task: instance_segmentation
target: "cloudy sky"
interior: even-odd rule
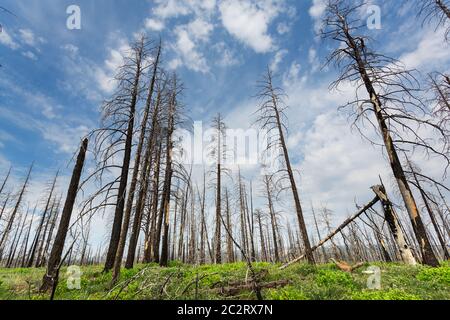
[[[299,172],[298,179],[302,199],[308,212],[311,203],[329,206],[337,215],[339,220],[354,209],[355,200],[362,204],[372,199],[370,186],[377,184],[379,174],[388,182],[391,178],[381,149],[371,146],[352,130],[347,115],[337,108],[353,98],[351,88],[344,88],[339,92],[329,90],[329,85],[336,77],[336,69],[320,68],[334,44],[321,41],[316,35],[324,9],[323,0],[145,0],[136,1],[114,0],[3,0],[1,4],[17,16],[0,11],[2,30],[0,34],[0,165],[0,178],[12,164],[15,176],[19,178],[34,159],[36,165],[33,188],[29,195],[31,199],[39,198],[42,185],[59,168],[68,176],[68,164],[82,136],[98,124],[100,103],[113,91],[111,78],[115,69],[120,63],[120,52],[125,50],[137,32],[146,31],[150,37],[163,39],[165,68],[178,72],[186,88],[182,99],[192,120],[208,123],[215,114],[223,112],[230,127],[247,129],[254,119],[256,83],[268,66],[276,73],[277,84],[285,89],[288,96],[289,144],[292,160]],[[376,40],[374,44],[380,52],[399,59],[409,68],[415,68],[424,73],[437,70],[447,72],[450,68],[450,47],[444,43],[444,32],[433,25],[422,25],[416,15],[416,1],[372,1],[381,8],[381,29],[366,31]],[[74,4],[81,8],[81,30],[70,30],[66,27],[67,7]],[[436,160],[417,157],[423,168],[433,175],[439,175],[440,165]],[[361,18],[366,19],[370,16],[362,9]],[[255,170],[249,170],[249,175],[254,175]]]

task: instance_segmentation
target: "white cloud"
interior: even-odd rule
[[[277,51],[270,65],[271,72],[272,71],[276,73],[278,70],[279,66],[282,62],[284,58],[288,53],[288,50],[284,49]]]
[[[414,68],[425,68],[429,71],[444,65],[450,61],[450,45],[444,41],[445,35],[445,29],[441,27],[438,31],[430,30],[424,33],[416,48],[412,51],[402,55],[399,60],[405,64],[407,68],[413,69]]]
[[[0,31],[0,43],[14,50],[18,49],[20,46],[16,43],[5,29],[3,29],[1,33]]]
[[[201,18],[198,18],[188,24],[187,28],[190,34],[192,34],[195,39],[198,39],[203,41],[207,41],[210,35],[214,28],[213,25],[208,22],[207,22]]]
[[[313,0],[313,3],[309,10],[309,14],[313,20],[314,22],[314,28],[317,33],[320,29],[321,25],[321,20],[325,12],[326,8],[326,0]]]
[[[34,46],[36,45],[36,41],[34,33],[29,29],[20,29],[19,32],[21,39],[24,43],[30,46]]]
[[[279,2],[265,1],[261,2],[237,0],[223,0],[219,6],[221,15],[221,19],[224,26],[230,34],[251,48],[258,53],[264,53],[273,50],[274,46],[274,42],[272,38],[268,33],[269,25],[272,21],[280,12]]]
[[[233,66],[239,64],[239,59],[236,58],[234,53],[229,49],[226,43],[222,41],[214,45],[213,48],[219,55],[219,58],[217,62],[220,66],[224,67]]]
[[[22,55],[30,59],[30,60],[34,60],[34,61],[38,60],[37,56],[32,52],[30,51],[26,51],[21,53],[23,54]]]
[[[287,33],[291,30],[291,28],[287,23],[283,22],[281,23],[279,23],[277,27],[277,32],[281,35],[283,35]]]
[[[127,41],[120,39],[118,47],[109,50],[108,57],[104,62],[104,67],[97,67],[96,72],[96,79],[100,89],[106,93],[112,93],[116,87],[116,82],[114,79],[115,74],[120,66],[123,64],[123,56],[130,52],[130,47]]]
[[[182,61],[183,65],[192,70],[198,72],[207,73],[209,70],[206,60],[203,55],[199,52],[193,39],[191,39],[191,34],[185,26],[177,27],[177,40],[175,46],[175,50],[180,56],[176,64],[172,64],[172,67],[175,66],[177,67],[181,65],[178,61]]]
[[[164,22],[161,21],[156,19],[148,18],[150,19],[146,19],[145,23],[145,27],[148,29],[155,31],[162,31],[164,28],[165,27]]]

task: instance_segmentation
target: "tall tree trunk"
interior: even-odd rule
[[[370,98],[373,108],[374,113],[378,123],[380,132],[382,136],[388,157],[390,161],[390,165],[412,223],[414,232],[418,241],[422,255],[424,263],[431,266],[438,266],[439,263],[433,251],[427,235],[425,227],[421,218],[413,195],[406,177],[385,119],[383,113],[383,109],[381,101],[368,74],[361,49],[357,44],[346,24],[345,35],[349,45],[352,48],[360,76],[364,84]]]
[[[86,138],[83,142],[78,155],[69,186],[64,206],[52,249],[49,257],[46,275],[44,276],[42,285],[41,286],[41,291],[47,291],[52,287],[54,279],[56,276],[57,269],[60,263],[71,218],[78,190],[80,180],[85,160],[88,145],[88,141]]]
[[[270,90],[272,98],[272,102],[274,107],[275,113],[275,119],[276,125],[278,132],[286,168],[289,179],[295,205],[296,212],[300,231],[302,236],[305,249],[306,257],[309,263],[313,264],[315,263],[313,254],[305,222],[302,208],[298,191],[295,179],[291,165],[291,163],[286,143],[283,129],[283,125],[278,105],[278,100],[275,93],[274,89],[272,86],[272,77],[269,71]]]
[[[174,120],[175,114],[177,87],[176,78],[174,78],[174,84],[171,100],[169,103],[168,120],[166,139],[166,162],[164,188],[162,200],[162,204],[164,220],[164,229],[162,241],[161,256],[160,262],[160,266],[164,267],[168,267],[169,247],[169,232],[170,210],[171,187],[172,181],[173,172],[172,167],[172,157],[174,145],[173,146],[172,136],[174,132],[175,118]]]
[[[443,251],[444,258],[445,260],[450,259],[450,255],[447,248],[447,245],[444,240],[440,230],[434,214],[432,209],[427,199],[425,192],[421,186],[416,174],[412,166],[408,160],[409,166],[410,168],[414,178],[417,188],[421,194],[422,200],[430,217],[431,221],[439,242]]]
[[[270,180],[268,176],[264,176],[264,182],[265,184],[268,203],[269,212],[271,221],[273,242],[274,254],[275,262],[280,262],[279,245],[278,237],[277,234],[276,219],[276,215],[274,209],[271,191]]]
[[[139,173],[141,164],[141,160],[148,123],[156,80],[161,49],[161,45],[159,45],[156,60],[154,63],[152,76],[148,92],[144,113],[141,124],[141,131],[136,153],[132,177],[129,189],[129,194],[127,200],[126,207],[121,230],[120,237],[113,267],[113,284],[118,278],[120,272],[129,226],[134,200]],[[139,211],[136,209],[135,218],[139,216]],[[145,164],[141,172],[145,172],[146,169]]]
[[[118,191],[117,196],[117,202],[114,215],[113,227],[112,228],[109,245],[104,268],[104,272],[108,272],[113,268],[117,251],[119,245],[126,199],[127,193],[128,178],[130,166],[133,143],[134,126],[136,113],[136,108],[139,91],[139,86],[142,70],[144,44],[142,39],[141,47],[136,52],[136,73],[135,73],[131,91],[131,99],[130,103],[128,125],[125,139],[124,154]]]
[[[225,192],[225,208],[226,216],[227,230],[228,228],[229,232],[227,235],[227,262],[230,263],[234,263],[235,261],[233,249],[232,229],[231,218],[230,200],[229,197],[228,189],[226,187]]]

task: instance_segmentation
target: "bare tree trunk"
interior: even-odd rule
[[[273,204],[271,191],[270,180],[268,176],[264,176],[264,181],[266,189],[268,203],[268,207],[271,221],[272,230],[272,234],[274,251],[275,262],[279,262],[280,260],[279,250],[278,245],[278,241],[276,223],[276,218]]]
[[[161,49],[161,43],[158,48],[158,52],[153,67],[153,71],[143,116],[141,124],[141,131],[135,158],[135,162],[126,205],[125,213],[120,234],[120,238],[115,258],[113,269],[113,283],[118,279],[122,262],[129,226],[136,188],[138,180],[138,176],[141,164],[141,158],[143,150],[145,137],[147,132],[148,120],[153,97]],[[140,210],[136,210],[135,217],[135,221],[139,219]],[[144,161],[144,166],[142,170],[145,175],[146,165],[148,161]],[[140,183],[145,183],[142,179]],[[134,226],[132,231],[135,231]]]
[[[127,194],[128,177],[129,173],[133,143],[133,137],[137,103],[139,91],[139,85],[144,61],[142,61],[144,53],[145,39],[142,38],[134,51],[136,61],[135,62],[136,71],[134,77],[131,90],[131,99],[129,109],[129,116],[127,130],[125,138],[124,154],[117,196],[117,201],[114,218],[106,260],[104,268],[104,272],[108,272],[113,268],[119,244],[125,206],[125,201]]]
[[[421,186],[416,174],[410,162],[408,161],[412,173],[416,184],[416,186],[420,193],[425,206],[430,218],[439,242],[442,248],[445,260],[450,259],[450,255],[448,251],[447,246],[444,240],[436,220],[435,216],[431,207],[427,199],[425,192]]]
[[[225,201],[226,209],[225,207],[226,215],[226,219],[227,227],[231,234],[227,234],[227,262],[229,263],[233,263],[235,262],[233,248],[232,232],[231,217],[231,212],[229,200],[229,195],[227,187],[225,190]]]
[[[47,291],[51,288],[56,275],[55,273],[60,263],[62,254],[63,251],[71,217],[77,194],[80,180],[84,164],[88,144],[88,140],[86,138],[83,142],[79,152],[70,183],[67,194],[58,229],[50,255],[47,268],[47,271],[40,289],[42,291]]]
[[[369,95],[379,127],[390,162],[392,170],[411,220],[415,234],[419,243],[421,252],[423,257],[424,263],[431,266],[438,266],[439,262],[434,254],[427,235],[426,230],[417,208],[416,202],[410,188],[391,136],[382,111],[382,104],[379,97],[367,72],[361,50],[350,33],[349,29],[346,27],[345,35],[353,51],[360,75],[363,82]]]
[[[267,251],[264,236],[263,227],[261,219],[262,213],[261,211],[257,212],[257,217],[259,228],[260,237],[261,249],[261,257],[262,261],[267,262],[268,260]]]
[[[169,247],[169,232],[170,210],[171,187],[173,174],[172,163],[172,155],[174,146],[173,143],[172,136],[174,132],[176,106],[177,92],[177,84],[176,77],[173,78],[173,91],[171,97],[171,101],[169,101],[168,120],[166,139],[166,162],[164,188],[162,199],[162,204],[164,220],[164,230],[162,242],[160,266],[164,267],[168,267]]]
[[[402,258],[403,262],[409,265],[416,265],[416,261],[409,246],[405,240],[405,237],[401,229],[398,221],[391,204],[386,194],[385,190],[383,186],[376,186],[372,188],[381,201],[385,215],[385,218],[388,223],[389,227],[396,242]]]
[[[7,239],[13,225],[14,221],[19,209],[30,178],[32,169],[33,168],[33,164],[32,164],[28,172],[27,176],[23,185],[20,192],[14,208],[8,220],[8,223],[3,232],[2,236],[0,240],[0,261],[3,254],[4,248],[6,244]]]

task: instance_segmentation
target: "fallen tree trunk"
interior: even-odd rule
[[[225,296],[234,296],[238,294],[242,291],[246,290],[250,291],[254,290],[254,285],[252,284],[244,284],[240,285],[232,286],[218,288],[214,289],[215,292]],[[270,282],[263,284],[259,284],[258,283],[259,289],[267,289],[283,287],[288,285],[292,282],[289,280],[279,280],[281,281],[276,281]]]
[[[344,221],[341,225],[315,246],[311,248],[313,252],[324,245],[327,242],[332,239],[335,235],[339,234],[342,230],[373,206],[380,201],[379,197],[377,196],[360,210],[351,217]],[[306,254],[304,254],[299,257],[287,263],[280,267],[281,270],[285,269],[291,265],[296,263],[300,261],[306,257]]]

